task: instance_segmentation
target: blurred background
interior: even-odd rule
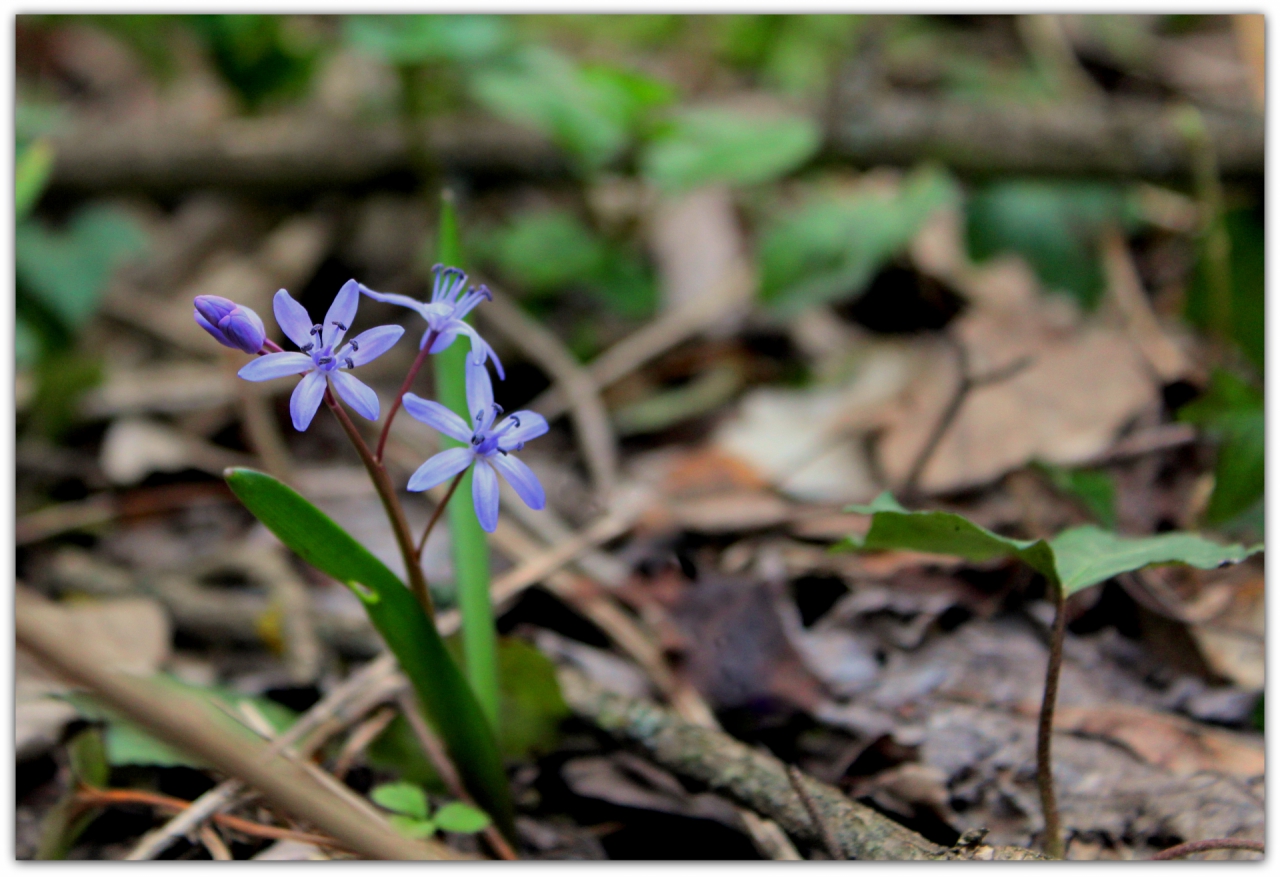
[[[1000,532],[1030,539],[1087,521],[1134,536],[1191,528],[1256,542],[1263,524],[1263,16],[593,15],[564,16],[18,15],[16,26],[17,571],[23,587],[87,610],[128,596],[151,664],[187,682],[304,709],[378,645],[351,594],[277,552],[221,484],[225,465],[254,464],[291,481],[396,568],[399,561],[379,508],[336,424],[321,416],[301,435],[288,424],[289,380],[251,386],[233,376],[245,357],[219,347],[191,321],[194,295],[221,294],[270,317],[270,297],[283,286],[317,316],[348,277],[381,291],[428,297],[442,190],[458,205],[466,270],[497,293],[475,318],[508,370],[497,401],[547,413],[553,431],[523,454],[549,490],[545,516],[503,503],[513,536],[495,538],[496,573],[618,508],[641,487],[647,498],[623,537],[582,557],[573,573],[600,583],[730,728],[943,842],[974,824],[995,827],[1002,843],[1025,843],[1034,829],[1034,786],[941,739],[956,691],[920,682],[938,669],[994,661],[1017,698],[1038,697],[1041,641],[1020,618],[1042,619],[1043,585],[1008,567],[939,566],[902,553],[873,560],[825,551],[857,525],[841,508],[890,489],[909,503],[955,509]],[[1072,599],[1080,664],[1119,681],[1081,686],[1077,706],[1119,699],[1252,739],[1261,731],[1261,560],[1228,571],[1146,570]],[[681,788],[657,793],[582,728],[557,736],[557,703],[530,707],[527,739],[509,742],[528,819],[543,820],[546,855],[755,855],[734,821]],[[1131,857],[1167,839],[1261,831],[1261,808],[1247,789],[1202,822],[1142,821],[1143,806],[1197,814],[1200,801],[1155,757],[1065,793],[1074,857]],[[45,699],[53,683],[19,676],[19,857],[35,855],[43,817],[69,784],[65,741],[84,723],[72,707]],[[605,623],[551,588],[526,591],[502,615],[501,628],[559,662],[606,654],[627,690],[650,691],[645,669],[612,650]],[[116,748],[115,770],[187,798],[213,783],[198,769]],[[80,856],[119,858],[153,822],[141,809],[103,817],[77,841]],[[356,789],[408,772],[400,719],[347,778]],[[435,449],[430,429],[399,417],[388,453],[398,483]],[[361,371],[388,405],[417,348],[404,344]],[[447,534],[428,544],[427,571],[443,607],[452,604]],[[415,339],[422,325],[410,311],[363,300],[357,328],[399,321]],[[1141,801],[1097,803],[1121,780]],[[409,498],[418,527],[431,507]]]

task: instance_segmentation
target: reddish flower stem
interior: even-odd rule
[[[455,477],[450,485],[446,494],[436,506],[417,546],[417,553],[420,558],[428,537],[442,513],[448,504],[467,470],[465,469]]]
[[[418,354],[410,368],[394,400],[379,437],[374,455],[374,459],[380,464],[383,458],[385,445],[388,437],[392,422],[402,404],[403,397],[409,390],[418,372],[425,363],[430,354],[430,350],[437,338],[437,333],[432,329],[422,345]]]
[[[1047,856],[1056,859],[1064,858],[1064,849],[1052,771],[1051,742],[1053,720],[1059,683],[1065,635],[1066,617],[1065,596],[1061,585],[1051,581],[1055,600],[1055,614],[1046,673],[1046,677],[1037,733],[1037,781],[1044,820],[1044,849]]]
[[[375,457],[359,433],[356,427],[328,387],[323,400],[334,414],[358,453],[379,495],[391,525],[405,565],[410,587],[429,618],[434,619],[434,610],[428,587],[405,515],[385,468]]]
[[[1184,843],[1166,849],[1154,855],[1151,860],[1171,860],[1195,853],[1214,850],[1246,850],[1265,854],[1265,846],[1263,841],[1238,838],[1216,838]]]

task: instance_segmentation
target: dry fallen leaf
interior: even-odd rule
[[[1262,690],[1265,680],[1265,578],[1259,574],[1234,589],[1229,602],[1222,613],[1210,621],[1189,626],[1189,630],[1207,664],[1215,671],[1243,688],[1256,691]]]

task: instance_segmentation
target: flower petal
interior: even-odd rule
[[[350,354],[350,358],[355,366],[365,365],[391,348],[404,333],[404,328],[397,325],[386,325],[373,328],[361,333],[348,343],[357,348]]]
[[[211,335],[216,340],[224,346],[231,347],[235,346],[217,326],[210,323],[197,308],[194,312],[194,318],[198,325]]]
[[[286,335],[300,348],[314,341],[310,333],[314,324],[305,309],[289,295],[285,289],[279,289],[273,300],[273,309],[277,322]]]
[[[413,309],[425,317],[424,309],[425,303],[402,294],[382,293],[372,290],[360,283],[359,288],[361,293],[373,300]]]
[[[438,335],[430,348],[430,354],[438,354],[449,348],[457,336],[457,331],[450,330]],[[431,332],[430,328],[424,335],[420,344],[420,347],[425,344]]]
[[[412,393],[407,393],[403,398],[403,407],[410,416],[449,437],[468,444],[472,436],[472,430],[457,414],[440,403],[430,400],[423,399]]]
[[[518,421],[518,426],[512,426],[510,430],[501,436],[498,443],[500,449],[506,451],[517,449],[519,445],[545,434],[549,429],[546,419],[540,414],[527,410],[521,410],[508,415],[496,429],[500,429],[509,421]]]
[[[327,383],[322,372],[312,371],[303,378],[294,390],[290,400],[290,412],[294,427],[299,431],[305,431],[312,420],[324,395]]]
[[[339,396],[345,401],[361,416],[375,422],[379,417],[380,407],[378,397],[374,391],[355,377],[338,369],[335,369],[328,374]]]
[[[496,529],[499,507],[499,488],[496,473],[487,458],[477,458],[477,463],[473,470],[473,501],[477,517],[482,528],[491,534]]]
[[[487,357],[492,360],[500,379],[505,380],[505,372],[496,354],[491,347],[479,334],[474,328],[463,322],[459,321],[455,324],[458,331],[469,336],[471,340],[472,361],[483,364]]]
[[[431,457],[415,471],[408,481],[407,490],[416,492],[424,491],[444,482],[467,468],[475,457],[474,453],[470,447],[447,449]]]
[[[531,508],[537,510],[543,509],[546,504],[545,492],[536,476],[528,466],[513,456],[498,453],[485,458],[495,469],[500,472],[521,498]]]
[[[352,278],[344,284],[333,301],[326,314],[324,322],[324,342],[336,351],[355,317],[359,301],[360,285]]]
[[[487,427],[492,421],[494,399],[491,381],[486,367],[483,363],[477,364],[471,359],[467,359],[465,373],[466,392],[468,404],[468,421],[474,425],[478,422],[481,428]]]
[[[248,363],[238,371],[238,376],[249,381],[264,381],[304,373],[313,369],[314,364],[310,356],[296,352],[280,352],[265,355]]]

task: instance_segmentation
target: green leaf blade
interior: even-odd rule
[[[429,719],[439,732],[467,787],[505,832],[512,827],[513,812],[510,795],[493,729],[433,624],[404,584],[379,560],[306,499],[270,475],[248,469],[230,469],[226,477],[230,488],[249,510],[302,559],[339,581],[363,585],[357,591],[371,620],[413,684]]]
[[[1261,550],[1261,546],[1222,545],[1191,533],[1169,533],[1139,538],[1122,537],[1093,526],[1083,526],[1066,530],[1051,541],[1061,583],[1067,596],[1120,574],[1154,564],[1177,562],[1205,569],[1236,563]]]
[[[381,807],[390,811],[419,819],[426,819],[428,815],[428,805],[425,793],[421,787],[407,782],[381,784],[371,791],[370,798]]]

